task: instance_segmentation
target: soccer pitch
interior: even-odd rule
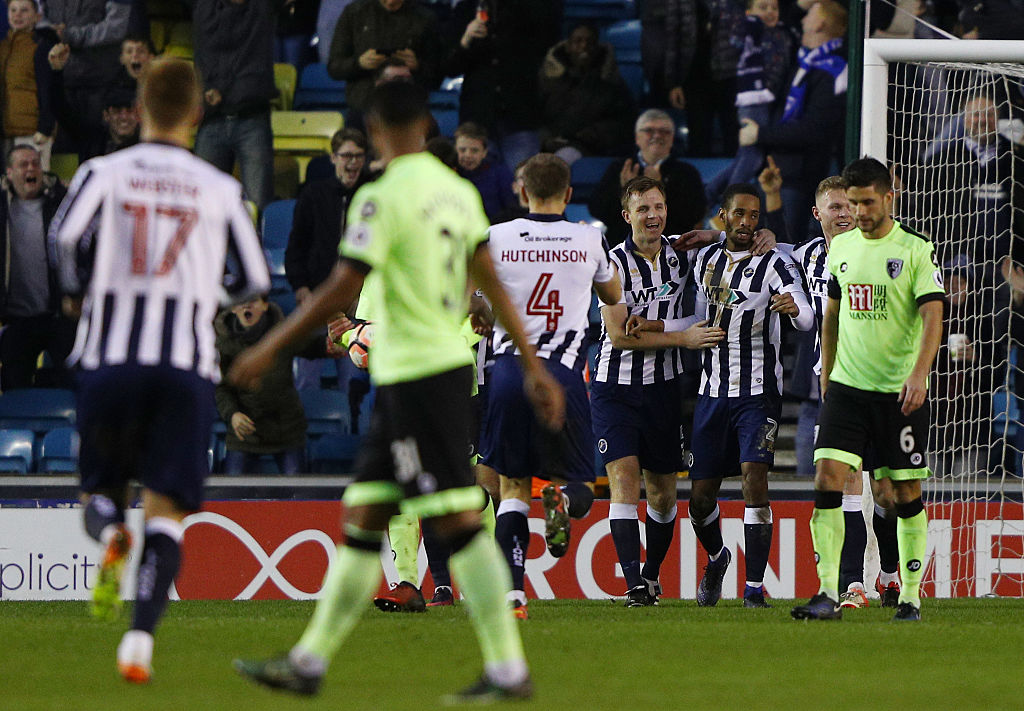
[[[907,709],[1021,709],[1024,703],[1020,672],[1024,640],[1024,599],[924,600],[921,623],[891,624],[892,609],[849,610],[841,622],[797,622],[789,618],[790,600],[775,600],[772,610],[746,610],[735,600],[724,600],[715,609],[698,609],[693,601],[666,600],[657,608],[625,609],[619,601],[530,601],[530,620],[521,623],[536,689],[534,701],[512,705],[524,709],[800,709],[877,707]],[[296,698],[258,688],[234,674],[230,664],[234,656],[264,656],[290,648],[312,611],[312,603],[283,601],[174,601],[157,634],[153,682],[145,687],[129,686],[115,674],[114,651],[125,625],[95,622],[83,602],[0,602],[0,708],[24,711],[93,709],[244,711],[303,708],[395,710],[436,708],[440,697],[473,681],[480,672],[480,660],[464,604],[420,614],[385,614],[371,608],[334,662],[318,698]]]

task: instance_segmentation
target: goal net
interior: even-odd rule
[[[1024,389],[1024,290],[1024,65],[1011,60],[1022,58],[1020,43],[946,40],[866,40],[861,153],[881,159],[892,167],[896,190],[895,217],[932,239],[947,293],[946,327],[930,386],[932,424],[927,453],[934,476],[923,488],[929,512],[929,558],[924,587],[926,594],[942,597],[997,595],[1024,596],[1024,524],[1022,472],[1024,429],[1020,407]]]

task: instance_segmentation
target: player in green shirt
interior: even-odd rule
[[[365,111],[372,144],[387,167],[383,177],[361,188],[353,199],[339,262],[328,279],[288,319],[236,360],[228,376],[241,385],[253,387],[284,346],[324,323],[351,304],[363,285],[365,275],[376,318],[371,377],[378,387],[371,427],[357,462],[357,481],[345,489],[344,539],[324,581],[321,598],[303,636],[286,656],[260,661],[235,660],[236,670],[262,684],[306,695],[316,694],[331,658],[369,604],[381,578],[379,551],[388,520],[400,510],[429,519],[452,548],[451,567],[470,608],[485,665],[480,681],[449,700],[456,702],[479,702],[530,697],[532,687],[518,629],[504,598],[511,586],[508,570],[479,521],[480,496],[465,452],[469,437],[472,357],[460,330],[468,308],[467,277],[482,289],[524,353],[525,389],[541,420],[554,430],[563,426],[565,396],[540,363],[524,335],[522,324],[496,277],[485,241],[487,223],[476,189],[422,149],[429,118],[425,93],[413,84],[389,83],[374,88]]]
[[[926,554],[927,519],[921,496],[921,480],[931,475],[923,459],[928,434],[927,379],[941,340],[944,290],[940,271],[935,264],[932,244],[924,237],[892,219],[893,188],[889,170],[876,159],[864,158],[847,165],[842,176],[848,184],[847,196],[858,227],[833,238],[828,256],[829,296],[823,320],[821,390],[823,398],[816,443],[815,509],[810,524],[820,583],[819,592],[806,604],[792,608],[796,619],[840,619],[838,588],[839,564],[845,526],[841,508],[843,484],[850,471],[863,465],[880,481],[889,479],[896,504],[900,571],[903,584],[894,620],[920,620],[919,590]]]

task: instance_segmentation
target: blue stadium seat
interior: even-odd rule
[[[588,20],[600,24],[632,19],[637,17],[637,11],[633,0],[566,0],[564,14],[567,26],[571,26],[573,22],[580,20]]]
[[[309,455],[310,467],[313,473],[331,474],[351,471],[362,442],[362,436],[349,434],[333,435],[327,434],[309,444]]]
[[[438,109],[459,109],[460,93],[456,91],[450,91],[440,90],[438,91],[431,91],[429,95],[429,106],[431,110]]]
[[[333,79],[328,75],[326,65],[322,63],[313,63],[305,66],[300,76],[293,103],[293,110],[341,109],[346,106],[345,82]]]
[[[286,278],[285,269],[285,248],[265,248],[264,252],[267,262],[271,278],[271,291],[272,293],[290,290],[290,285]]]
[[[643,68],[639,61],[628,62],[618,59],[618,67],[621,75],[632,95],[634,100],[638,101],[643,97],[646,92],[646,82],[644,77]]]
[[[294,293],[290,288],[286,290],[276,291],[272,291],[268,297],[270,301],[278,305],[281,309],[283,314],[286,316],[296,309],[297,303]]]
[[[32,470],[34,433],[28,429],[1,429],[0,434],[0,472],[28,473]]]
[[[686,158],[685,160],[698,169],[701,175],[702,181],[706,184],[725,167],[731,163],[732,158]]]
[[[602,39],[614,47],[617,61],[622,62],[631,62],[635,63],[641,61],[641,24],[639,19],[631,19],[617,22],[605,28],[601,33]]]
[[[272,201],[265,208],[261,220],[261,228],[262,240],[264,248],[286,248],[291,229],[296,200],[292,199]]]
[[[571,222],[583,222],[590,223],[594,221],[594,219],[590,213],[586,205],[580,204],[570,204],[566,206],[565,213],[566,219]]]
[[[430,110],[438,124],[440,134],[448,138],[453,138],[455,130],[459,127],[459,110],[450,108],[438,108]]]
[[[80,438],[78,432],[72,427],[60,427],[50,431],[43,437],[38,468],[39,472],[50,473],[68,473],[78,471],[78,463],[80,444]]]
[[[574,203],[584,203],[588,201],[595,187],[600,181],[608,167],[616,159],[611,157],[582,157],[573,163],[571,169],[571,182],[573,189],[572,199]]]
[[[307,435],[312,441],[324,435],[329,434],[341,435],[350,431],[350,415],[347,395],[337,391],[329,390],[304,389],[299,391],[308,424]]]
[[[75,422],[75,399],[73,391],[61,389],[30,388],[8,391],[0,396],[0,428],[27,429],[37,433],[42,433],[61,426],[73,426]]]

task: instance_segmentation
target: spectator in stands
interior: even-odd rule
[[[273,74],[274,8],[265,0],[188,0],[192,4],[195,60],[204,88],[204,116],[195,139],[195,154],[229,174],[237,160],[246,196],[261,209],[273,198],[273,140],[270,121],[270,101],[278,96]]]
[[[539,132],[542,114],[537,110],[538,76],[546,51],[561,39],[562,3],[545,0],[486,0],[482,5],[476,0],[462,0],[454,8],[450,27],[449,52],[441,70],[445,76],[464,76],[459,109],[460,122],[472,122],[483,127],[496,143],[501,159],[510,170],[539,151]]]
[[[43,172],[38,149],[27,145],[12,147],[6,157],[6,174],[0,185],[0,271],[3,276],[3,287],[0,291],[0,319],[4,324],[0,341],[0,388],[4,391],[33,386],[40,353],[47,352],[53,364],[56,376],[49,386],[70,387],[70,381],[63,364],[73,345],[76,325],[61,314],[60,295],[55,272],[48,263],[46,241],[49,226],[66,192],[56,177]]]
[[[435,156],[443,163],[454,171],[458,171],[458,155],[454,145],[451,140],[443,136],[435,136],[427,141],[426,146],[426,150]]]
[[[963,30],[961,35],[963,39],[1024,39],[1024,18],[1020,2],[1016,0],[971,0],[970,2],[962,1],[962,8],[959,18]]]
[[[357,0],[343,9],[333,36],[328,65],[329,74],[337,79],[346,81],[346,95],[349,106],[361,112],[366,100],[375,83],[375,72],[390,56],[400,59],[409,67],[416,83],[428,90],[436,89],[441,77],[438,71],[441,54],[441,45],[435,16],[415,0]]]
[[[148,36],[132,35],[122,40],[119,58],[123,71],[119,82],[134,90],[143,71],[156,55],[156,50]]]
[[[355,0],[321,0],[316,22],[317,38],[316,46],[318,61],[326,65],[329,60],[330,48],[337,23],[344,9]]]
[[[635,123],[635,140],[637,151],[633,156],[617,160],[610,164],[595,189],[588,204],[590,213],[608,226],[607,239],[611,247],[625,240],[629,226],[622,221],[620,196],[623,187],[632,179],[641,175],[661,181],[665,187],[668,214],[664,231],[666,235],[681,234],[702,226],[707,209],[703,182],[697,169],[672,153],[676,126],[668,114],[658,109],[649,109],[640,114]]]
[[[1002,372],[996,382],[996,353],[1004,345],[993,340],[991,290],[980,288],[981,275],[965,257],[944,264],[943,273],[947,293],[946,312],[943,321],[945,336],[936,356],[934,394],[937,440],[943,446],[936,454],[935,468],[944,475],[969,476],[992,470],[999,462],[990,460],[992,453],[991,430],[987,421],[992,413],[992,393],[1002,380]]]
[[[275,61],[292,64],[300,72],[305,65],[316,60],[312,42],[313,37],[316,33],[316,26],[319,10],[320,0],[284,0],[278,12],[277,31],[275,42]]]
[[[698,5],[697,38],[694,57],[684,89],[691,152],[696,155],[715,155],[734,156],[737,148],[736,133],[738,126],[735,107],[736,89],[736,66],[740,51],[732,42],[733,31],[744,23],[745,0],[702,0]]]
[[[608,155],[616,153],[628,144],[631,119],[634,112],[628,88],[619,73],[613,46],[600,42],[597,28],[589,23],[581,23],[574,27],[568,39],[555,44],[546,55],[540,72],[539,85],[544,117],[541,133],[542,151],[555,153],[570,165],[582,155]]]
[[[741,48],[736,77],[737,86],[736,99],[737,114],[741,122],[748,119],[762,125],[770,120],[772,107],[777,97],[784,95],[784,82],[789,73],[790,58],[793,52],[793,43],[789,31],[780,25],[778,0],[748,0],[745,22],[735,30],[733,41]],[[759,172],[764,161],[764,153],[756,145],[739,147],[734,160],[707,183],[708,200],[713,205],[718,204],[726,186],[736,183],[750,183]]]
[[[474,184],[481,196],[485,212],[493,225],[501,212],[517,203],[511,192],[513,174],[504,163],[488,156],[488,134],[481,126],[470,122],[459,125],[455,132],[455,148],[458,158],[458,174]]]
[[[54,80],[47,58],[49,51],[58,38],[51,28],[36,28],[40,17],[35,0],[9,0],[7,10],[10,29],[0,43],[0,74],[2,81],[0,88],[4,154],[15,144],[27,144],[35,146],[39,151],[43,170],[48,170],[55,126],[55,114],[52,104]]]
[[[68,129],[75,134],[84,136],[80,153],[92,156],[106,155],[115,151],[139,143],[139,115],[135,105],[136,91],[134,83],[129,84],[131,77],[127,69],[122,73],[123,83],[115,83],[103,90],[101,98],[103,133],[96,135],[86,131],[80,117],[57,91],[55,110],[60,126]],[[71,51],[66,44],[58,44],[49,52],[49,62],[58,87],[63,83],[63,70]]]
[[[296,474],[307,470],[305,452],[307,424],[301,400],[294,384],[290,359],[286,354],[276,360],[275,365],[266,373],[258,389],[246,390],[233,385],[225,378],[217,385],[215,395],[218,412],[228,426],[225,442],[227,451],[224,462],[224,473],[231,475],[259,472],[259,460],[262,455],[273,455],[282,474]],[[260,339],[270,328],[283,320],[284,316],[279,306],[261,297],[223,310],[215,320],[216,344],[222,370],[226,371],[237,355]],[[321,337],[316,340],[322,344],[325,340]]]
[[[798,65],[792,75],[784,103],[777,104],[775,120],[764,125],[746,118],[739,133],[739,143],[744,146],[755,146],[773,155],[784,180],[783,195],[786,223],[795,242],[802,242],[810,232],[810,214],[817,184],[831,173],[831,164],[838,159],[843,145],[846,103],[847,69],[845,38],[847,23],[847,10],[835,0],[818,0],[803,18],[801,46],[798,55]]]
[[[919,187],[924,215],[940,214],[943,219],[926,221],[938,243],[950,243],[964,234],[974,234],[988,239],[972,242],[970,258],[978,264],[994,264],[1010,253],[1014,208],[1021,210],[1024,192],[1018,184],[1022,166],[1020,149],[999,132],[999,115],[995,100],[988,94],[968,93],[962,104],[963,135],[941,145],[930,160],[923,175],[925,182]],[[992,283],[996,275],[994,268],[988,268],[988,282]],[[931,186],[943,186],[940,199]]]
[[[697,41],[698,9],[697,0],[646,0],[643,4],[640,17],[642,30],[641,39],[641,57],[645,75],[649,88],[649,103],[654,106],[667,106],[679,110],[686,109],[684,85],[687,81],[693,64]]]
[[[312,182],[303,190],[296,203],[292,227],[285,253],[285,272],[299,305],[310,297],[313,290],[326,279],[337,259],[338,246],[346,225],[347,210],[354,193],[368,178],[365,170],[368,146],[366,138],[358,129],[346,128],[335,133],[331,142],[331,161],[334,167],[334,175],[324,180]],[[300,389],[319,387],[321,364],[318,360],[311,361],[300,358],[297,363],[296,386]],[[337,364],[339,387],[345,389],[349,371],[346,359],[338,359]]]
[[[121,42],[128,34],[134,0],[46,0],[45,15],[63,42],[71,48],[63,79],[64,96],[77,118],[82,133],[73,137],[81,160],[92,157],[91,151],[104,133],[102,122],[102,104],[105,89],[116,82],[120,68],[118,60]]]
[[[497,224],[529,215],[529,206],[528,201],[523,190],[525,183],[524,172],[524,168],[526,161],[522,161],[516,168],[513,174],[513,179],[510,188],[515,200],[515,204],[509,206],[500,211],[493,223]]]

